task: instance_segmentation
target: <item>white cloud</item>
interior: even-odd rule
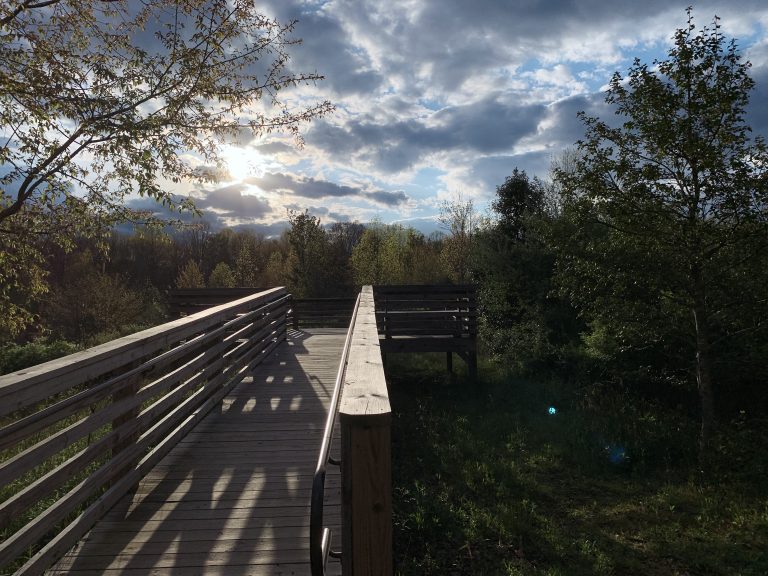
[[[515,167],[546,177],[550,158],[583,135],[583,126],[575,117],[578,110],[609,118],[601,93],[614,70],[625,71],[635,54],[647,62],[666,55],[675,28],[685,26],[687,0],[618,0],[609,3],[602,0],[532,0],[524,3],[498,0],[331,0],[323,3],[294,0],[264,0],[269,13],[283,20],[298,18],[296,33],[305,43],[292,51],[294,69],[324,73],[327,81],[295,94],[295,103],[309,94],[331,98],[337,106],[336,113],[305,128],[307,147],[298,151],[285,139],[273,136],[260,142],[237,141],[263,158],[264,166],[256,175],[272,213],[263,213],[265,220],[284,214],[284,203],[301,203],[325,210],[325,217],[348,215],[351,219],[425,217],[435,213],[440,199],[458,190],[486,201]],[[694,14],[698,27],[709,23],[716,12],[721,18],[723,32],[741,37],[758,79],[768,79],[768,5],[762,0],[736,0],[726,3],[704,0],[697,3]],[[768,123],[768,115],[755,105],[749,111],[759,126]],[[276,187],[278,173],[283,178],[281,187]],[[255,187],[254,180],[240,180]]]

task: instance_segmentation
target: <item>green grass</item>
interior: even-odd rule
[[[738,446],[721,455],[715,477],[703,480],[695,465],[696,424],[684,415],[626,397],[622,400],[605,393],[591,399],[556,382],[535,382],[505,378],[489,365],[480,365],[484,380],[474,384],[446,377],[443,355],[435,358],[402,356],[390,359],[387,370],[393,408],[394,508],[396,574],[583,575],[768,575],[768,489],[765,447],[755,444],[763,436],[733,429],[725,437]],[[735,442],[741,432],[749,445]],[[555,406],[558,413],[549,415],[548,407]]]

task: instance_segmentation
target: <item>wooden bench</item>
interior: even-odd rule
[[[476,377],[477,365],[477,309],[476,288],[471,285],[381,285],[374,288],[377,321],[382,353],[446,352],[448,371],[452,371],[452,354],[456,353],[467,363],[471,377]]]

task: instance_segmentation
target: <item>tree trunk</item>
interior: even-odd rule
[[[709,320],[702,280],[699,276],[696,280],[693,309],[696,331],[697,382],[701,407],[701,424],[699,442],[699,461],[701,465],[705,466],[711,451],[712,438],[715,426],[715,417],[712,375],[712,357]]]

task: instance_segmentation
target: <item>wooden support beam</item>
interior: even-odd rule
[[[393,572],[392,547],[391,425],[391,411],[377,332],[372,288],[366,285],[363,289],[352,341],[339,411],[342,440],[342,567],[345,576],[390,576]]]

